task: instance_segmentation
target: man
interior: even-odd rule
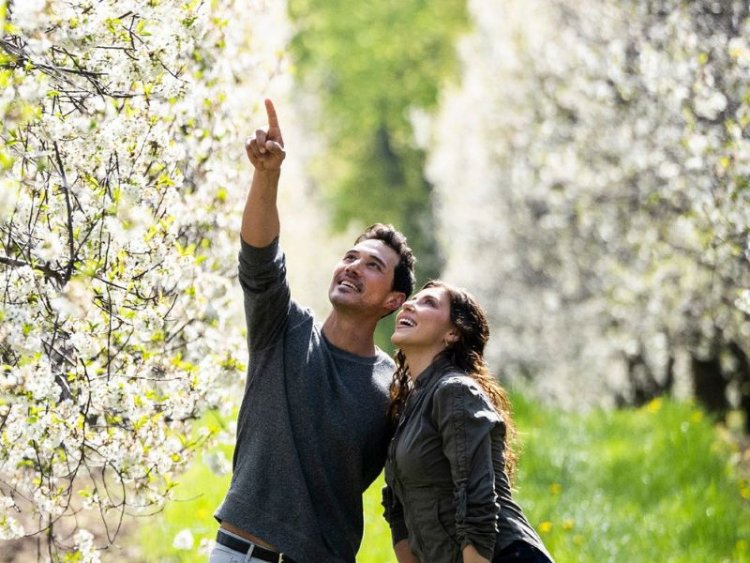
[[[286,154],[274,105],[267,99],[268,131],[258,130],[245,149],[255,171],[242,220],[239,277],[244,294],[250,358],[244,396],[239,415],[230,491],[214,516],[222,523],[210,562],[226,562],[239,551],[246,561],[293,561],[297,563],[353,563],[363,535],[362,494],[382,469],[391,432],[387,421],[388,389],[394,366],[390,358],[375,346],[373,336],[378,320],[398,309],[414,287],[414,259],[403,235],[389,226],[377,224],[363,233],[335,267],[328,295],[333,309],[322,325],[316,323],[310,311],[291,300],[282,251],[278,241],[280,227],[276,199],[281,166]]]

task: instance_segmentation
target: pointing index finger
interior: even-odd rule
[[[280,129],[277,115],[273,103],[270,99],[265,99],[265,105],[267,113],[268,119],[269,128],[273,128]]]

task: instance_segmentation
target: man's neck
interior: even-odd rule
[[[327,317],[322,327],[323,333],[328,341],[338,348],[358,356],[371,357],[376,355],[376,350],[374,342],[374,331],[377,324],[377,319],[365,319],[343,314],[334,310]]]

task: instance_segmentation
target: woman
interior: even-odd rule
[[[391,527],[395,552],[400,563],[550,562],[551,558],[542,542],[512,498],[510,489],[515,459],[510,444],[515,433],[506,394],[489,373],[483,355],[489,329],[483,310],[467,292],[442,282],[434,281],[428,283],[401,308],[391,340],[399,348],[395,356],[397,367],[391,387],[390,415],[397,425],[386,462],[384,498],[385,516]]]

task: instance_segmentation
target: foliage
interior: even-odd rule
[[[312,172],[322,187],[333,210],[333,224],[340,229],[353,221],[363,225],[377,221],[393,223],[405,232],[419,259],[417,266],[420,279],[437,276],[441,267],[441,259],[435,240],[435,225],[431,207],[431,185],[423,178],[424,151],[415,140],[415,128],[425,111],[434,107],[443,81],[454,74],[456,62],[453,46],[457,37],[466,27],[465,3],[461,0],[410,0],[373,2],[334,0],[290,0],[289,13],[298,28],[291,47],[303,89],[317,94],[320,109],[317,120],[326,144],[326,152]]]
[[[531,402],[516,394],[512,398],[522,444],[516,497],[557,561],[660,561],[683,562],[750,561],[750,481],[738,475],[736,446],[701,411],[687,404],[657,400],[638,410],[597,411],[584,415],[574,415]],[[227,477],[213,474],[209,467],[216,464],[216,454],[210,454],[194,464],[175,490],[175,496],[186,501],[170,504],[162,516],[142,528],[139,543],[150,561],[187,563],[205,561],[205,551],[199,547],[215,537],[216,524],[211,515],[226,486]],[[357,559],[358,563],[384,563],[393,560],[389,531],[380,507],[381,476],[365,494],[365,536]],[[179,534],[193,539],[178,549],[174,544]],[[221,450],[225,460],[231,457],[230,449]]]
[[[477,290],[496,326],[492,357],[510,375],[535,376],[541,393],[572,405],[600,402],[641,403],[676,383],[708,371],[720,408],[730,379],[750,414],[750,372],[748,338],[750,331],[749,192],[750,156],[750,55],[747,2],[683,1],[510,2],[502,4],[481,0],[471,3],[475,33],[461,45],[464,73],[461,86],[444,95],[440,117],[434,125],[428,177],[435,183],[448,262],[444,276]],[[452,133],[462,129],[464,143],[455,143]]]
[[[78,523],[86,513],[100,514],[106,528],[105,544],[114,540],[125,512],[158,509],[173,486],[172,477],[206,436],[190,436],[191,423],[205,408],[230,406],[245,346],[239,330],[227,328],[237,306],[227,289],[235,272],[237,210],[243,195],[229,190],[239,182],[236,147],[240,129],[257,110],[258,93],[282,67],[277,51],[285,39],[283,14],[263,2],[151,0],[143,2],[117,0],[23,1],[2,3],[0,54],[0,139],[1,324],[0,439],[0,539],[37,535],[47,541],[49,557],[97,560],[102,541]]]
[[[124,541],[138,543],[144,562],[177,563],[205,563],[214,540],[218,526],[213,514],[229,486],[233,442],[228,441],[222,445],[217,445],[205,450],[201,456],[195,458],[188,469],[180,476],[179,483],[173,490],[172,499],[160,514],[149,518],[139,529],[136,537],[127,537]],[[199,426],[219,435],[227,430],[217,412],[205,414]]]
[[[557,561],[599,561],[740,562],[750,561],[750,488],[747,476],[739,473],[737,441],[694,406],[656,399],[637,410],[597,410],[585,415],[575,415],[550,408],[546,410],[515,395],[514,406],[521,425],[524,445],[519,465],[517,497]]]

